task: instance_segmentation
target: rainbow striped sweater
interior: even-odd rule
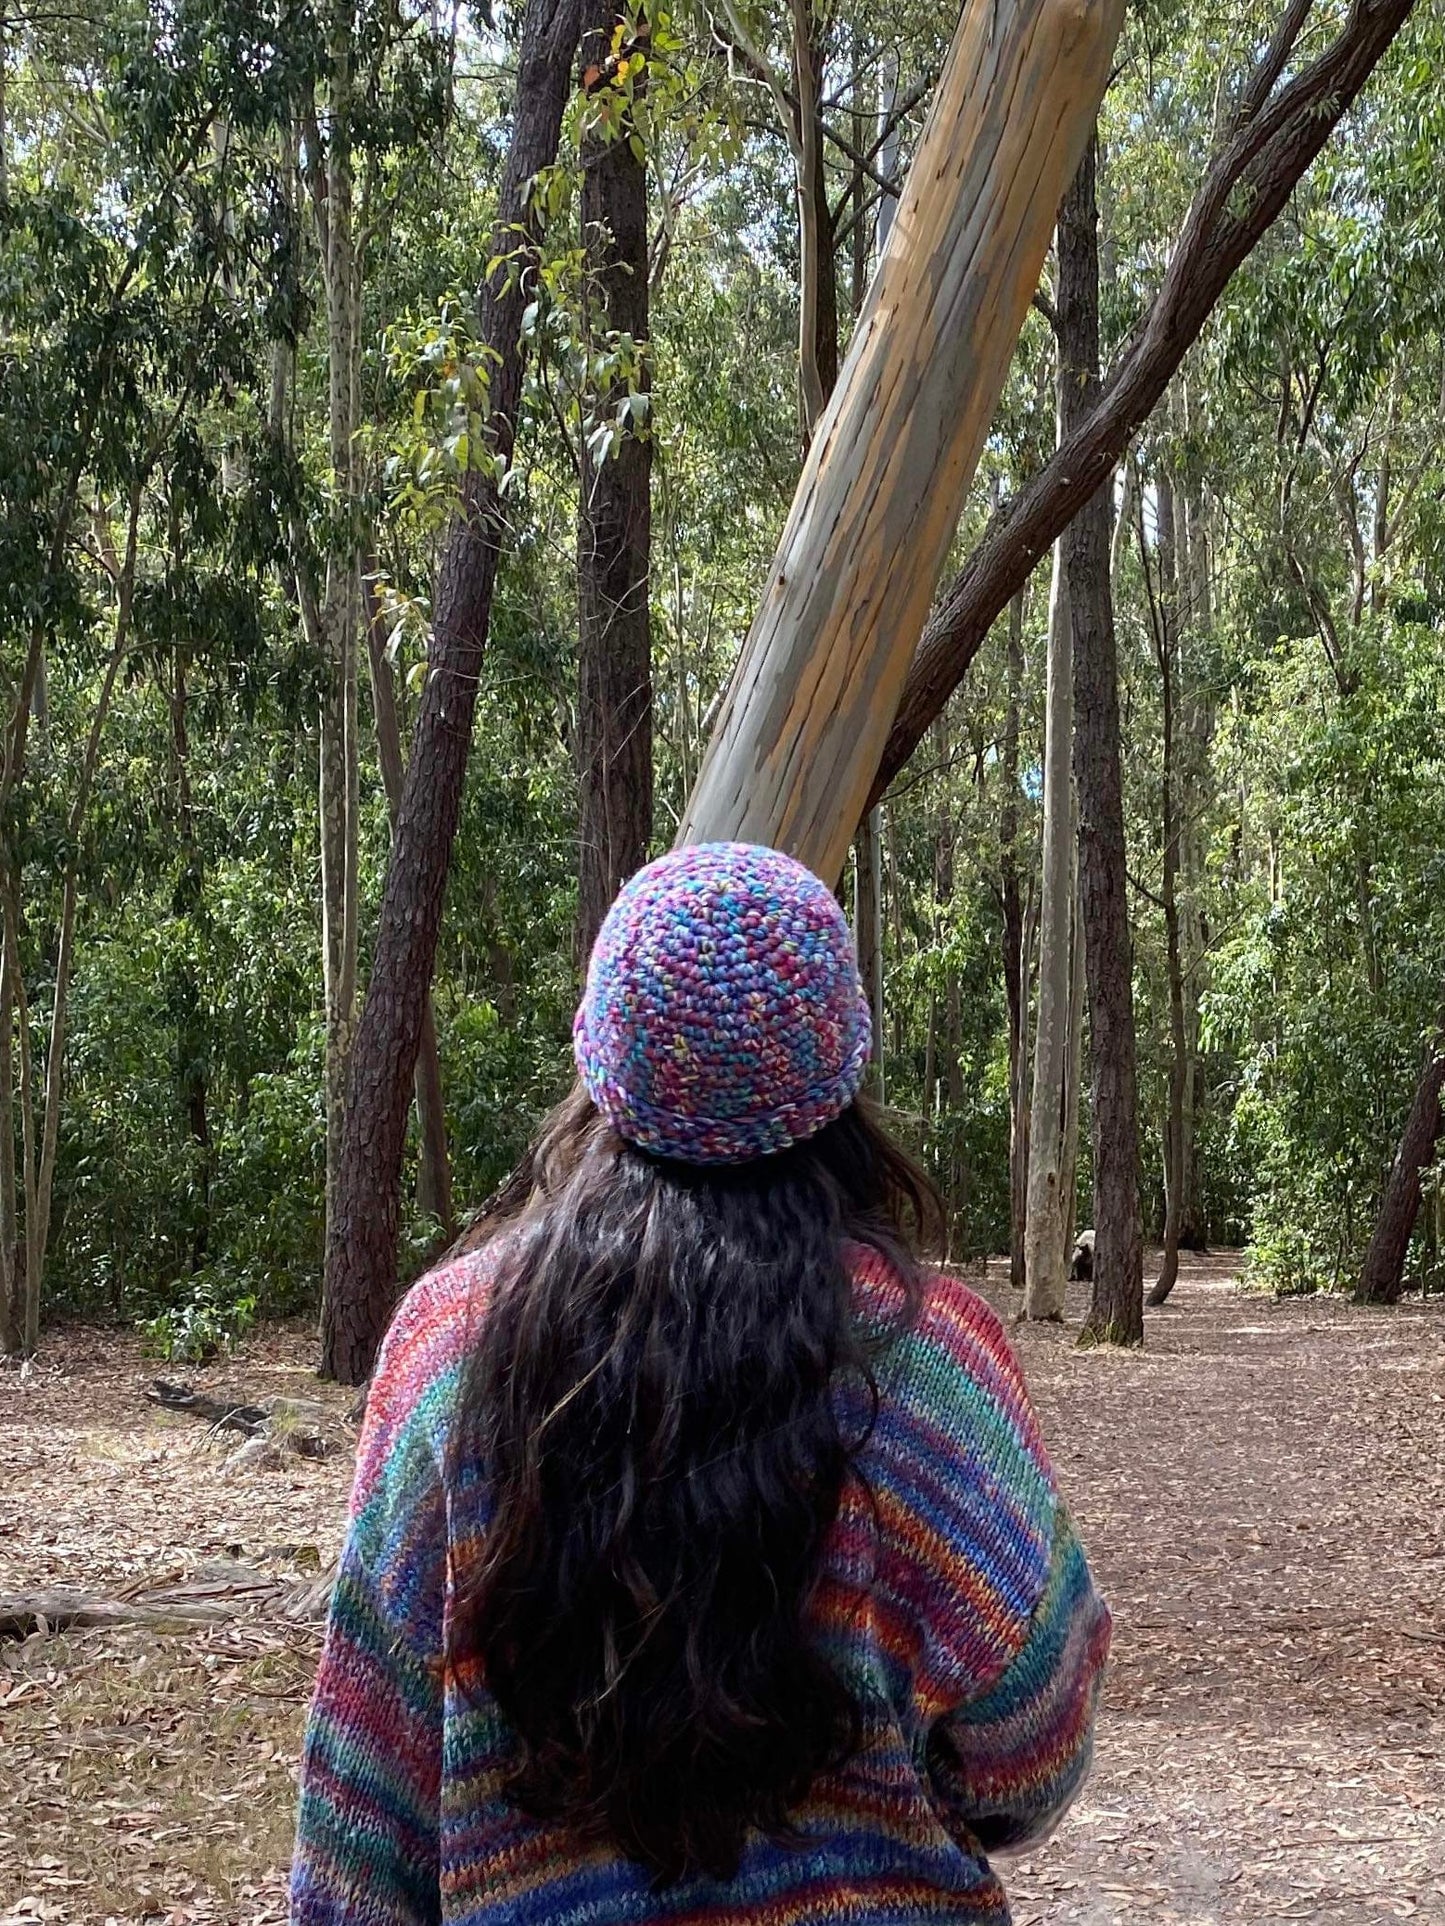
[[[789,1843],[754,1837],[733,1880],[691,1878],[659,1892],[641,1867],[521,1814],[503,1793],[508,1732],[483,1686],[454,1677],[445,1659],[454,1576],[471,1568],[487,1515],[482,1476],[450,1450],[462,1370],[484,1309],[489,1263],[485,1251],[427,1277],[405,1299],[388,1334],[370,1392],[345,1544],[305,1744],[291,1899],[292,1926],[791,1926],[921,1926],[929,1920],[1008,1926],[1008,1901],[986,1855],[1043,1838],[1084,1779],[1110,1623],[1059,1495],[1020,1371],[996,1314],[958,1281],[930,1277],[921,1315],[881,1360],[879,1418],[841,1503],[813,1608],[816,1636],[862,1705],[864,1744],[844,1768],[815,1782]],[[858,1315],[886,1317],[899,1303],[897,1279],[871,1254],[857,1263]]]

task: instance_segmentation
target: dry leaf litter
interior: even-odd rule
[[[1072,1287],[1069,1325],[1015,1331],[1052,1450],[1117,1619],[1095,1775],[1052,1843],[1006,1869],[1017,1926],[1359,1926],[1395,1918],[1445,1926],[1445,1302],[1409,1302],[1387,1313],[1314,1298],[1278,1302],[1238,1292],[1231,1258],[1189,1259],[1171,1305],[1151,1314],[1142,1355],[1075,1348],[1086,1287]],[[59,1921],[62,1926],[272,1926],[283,1920],[296,1756],[320,1626],[288,1620],[284,1608],[337,1554],[350,1465],[349,1448],[316,1460],[281,1452],[236,1464],[245,1442],[143,1401],[151,1374],[131,1338],[75,1328],[52,1334],[31,1370],[0,1372],[0,1595],[70,1588],[109,1598],[226,1596],[232,1615],[213,1625],[35,1632],[0,1647],[0,1926]],[[213,1397],[317,1403],[330,1440],[349,1446],[352,1393],[315,1383],[311,1333],[299,1326],[268,1332],[230,1359],[185,1373]],[[983,1286],[1007,1315],[1011,1294],[995,1266]]]

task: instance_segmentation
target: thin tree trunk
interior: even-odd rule
[[[832,284],[832,370],[824,368],[819,342],[827,353],[828,332],[824,329],[823,267],[825,253],[832,258],[832,237],[829,229],[817,69],[812,41],[813,26],[808,0],[790,0],[794,89],[797,106],[795,158],[799,232],[799,371],[805,444],[811,440],[836,376],[836,276],[827,277]]]
[[[878,1102],[885,1101],[884,1048],[883,897],[883,847],[881,806],[869,812],[856,843],[855,937],[860,973],[873,1022],[873,1053],[868,1075],[872,1093]]]
[[[1146,1301],[1156,1307],[1165,1304],[1176,1282],[1184,1197],[1184,1114],[1186,1089],[1191,1070],[1185,1021],[1178,888],[1180,837],[1176,758],[1179,667],[1179,577],[1175,522],[1175,493],[1168,471],[1161,471],[1156,486],[1159,584],[1154,626],[1161,683],[1161,769],[1162,911],[1165,929],[1170,1028],[1170,1061],[1167,1108],[1163,1134],[1165,1209],[1160,1273]],[[1148,557],[1140,556],[1147,574]]]
[[[428,989],[414,1079],[419,1136],[419,1161],[416,1200],[419,1212],[439,1223],[450,1239],[456,1230],[444,1097],[433,997]],[[405,765],[393,669],[387,654],[381,614],[374,591],[375,559],[369,556],[363,572],[363,591],[374,716],[379,760],[393,835],[404,785]]]
[[[1032,999],[1033,959],[1039,907],[1036,894],[1030,886],[1025,903],[1020,948],[1020,1024],[1018,1063],[1010,1101],[1019,1123],[1019,1139],[1011,1169],[1011,1230],[1010,1247],[1011,1277],[1016,1276],[1015,1288],[1022,1291],[1026,1288],[1025,1240],[1027,1221],[1027,1190],[1030,1148],[1029,1074],[1032,1055]]]
[[[580,27],[580,0],[530,0],[522,24],[516,104],[500,192],[493,250],[502,263],[480,288],[479,339],[497,358],[491,369],[491,465],[468,471],[438,576],[432,645],[389,863],[372,972],[352,1052],[336,1210],[328,1234],[322,1369],[347,1383],[365,1379],[390,1315],[396,1284],[400,1176],[411,1083],[434,966],[448,871],[458,819],[496,570],[505,532],[496,476],[510,464],[522,378],[521,322],[533,279],[516,261],[520,235],[528,259],[535,245],[538,213],[529,193],[531,180],[555,159]]]
[[[1426,1056],[1381,1202],[1362,1268],[1357,1296],[1364,1302],[1393,1305],[1403,1293],[1405,1260],[1421,1202],[1422,1174],[1432,1160],[1442,1125],[1442,1096],[1445,1092],[1445,1028],[1443,1024],[1436,1032]]]
[[[1084,1019],[1087,995],[1085,945],[1079,887],[1077,793],[1072,794],[1071,835],[1071,912],[1068,1070],[1066,1083],[1061,1172],[1063,1223],[1063,1247],[1067,1266],[1076,1241],[1077,1223],[1077,1181],[1083,1063]]]
[[[1026,1315],[1034,1320],[1060,1320],[1064,1313],[1067,1276],[1061,1179],[1065,1095],[1069,1050],[1070,934],[1073,920],[1072,815],[1070,767],[1073,732],[1073,643],[1068,585],[1061,547],[1056,545],[1051,590],[1046,675],[1039,977],[1030,1125],[1030,1142],[1025,1243]]]
[[[18,962],[8,932],[9,916],[0,932],[0,1355],[14,1355],[22,1349],[24,1313],[17,1268],[18,1213],[17,1209],[13,1102],[15,978]]]
[[[7,31],[8,21],[4,15],[0,13],[0,208],[6,205],[8,198],[8,157],[9,137],[7,111],[8,59]]]
[[[125,551],[117,586],[117,608],[114,638],[85,744],[68,822],[70,854],[64,876],[37,1168],[34,1180],[32,1217],[29,1177],[27,1173],[26,1352],[33,1352],[38,1341],[43,1266],[47,1250],[62,1098],[70,980],[79,885],[79,842],[85,821],[104,728],[119,672],[129,644],[135,578],[138,529],[143,483],[138,475],[131,485]],[[28,1088],[29,1061],[22,1063],[22,1075]]]
[[[646,861],[653,814],[651,643],[649,603],[651,424],[629,421],[613,451],[596,460],[587,433],[582,436],[578,536],[579,682],[576,742],[579,780],[579,858],[578,957],[584,967],[603,918],[623,881]],[[637,387],[648,394],[649,302],[646,165],[632,151],[633,123],[628,115],[610,140],[592,133],[583,139],[581,213],[589,330],[631,337],[642,352]],[[613,27],[625,18],[611,0],[587,0],[580,54],[583,72],[598,68],[607,87]],[[627,396],[621,383],[588,399],[595,420],[612,420]]]
[[[28,1004],[22,971],[17,967],[14,977],[19,1037],[22,1157],[22,1179],[25,1208],[23,1247],[24,1272],[21,1282],[24,1304],[22,1348],[25,1355],[33,1355],[38,1347],[41,1297],[40,1284],[39,1213],[37,1185],[36,1126],[33,1092],[33,1068]],[[18,905],[7,896],[6,942],[18,952]]]
[[[1110,504],[1107,487],[1101,487],[1080,511],[1063,540],[1073,631],[1075,715],[1074,762],[1079,812],[1079,866],[1090,1018],[1095,1244],[1091,1302],[1083,1336],[1093,1342],[1140,1343],[1143,1335],[1142,1249],[1137,1186],[1136,1068],[1119,733],[1118,678],[1110,577]],[[1059,321],[1066,437],[1098,401],[1099,363],[1096,143],[1092,140],[1062,206],[1059,223]]]
[[[207,1042],[204,1010],[193,968],[185,962],[178,965],[177,1056],[179,1092],[190,1132],[197,1203],[191,1230],[190,1264],[194,1274],[205,1264],[209,1252],[213,1146],[208,1110]],[[203,858],[196,838],[190,778],[190,751],[188,725],[187,648],[182,644],[177,648],[169,703],[176,782],[177,826],[182,875],[177,893],[177,907],[188,911],[200,903],[204,887]],[[172,527],[172,557],[178,566],[180,561],[178,532]]]
[[[320,625],[323,654],[318,773],[322,898],[322,950],[325,1005],[326,1210],[328,1226],[334,1216],[343,1131],[347,1066],[355,1028],[359,945],[358,882],[359,759],[357,737],[357,644],[361,567],[353,453],[356,429],[357,285],[353,236],[352,115],[352,22],[349,10],[335,0],[329,22],[328,118],[324,168],[324,194],[320,189],[320,155],[311,156],[327,318],[329,459],[331,486],[331,532],[327,545]]]
[[[1000,773],[1002,796],[1000,812],[1000,894],[1002,969],[1006,997],[1009,1088],[1010,1287],[1021,1291],[1026,1276],[1024,1238],[1026,1220],[1028,1127],[1023,1101],[1027,983],[1024,952],[1024,917],[1018,858],[1018,770],[1023,658],[1022,634],[1024,597],[1022,591],[1010,604],[1007,635],[1006,709]]]
[[[884,1066],[884,930],[882,804],[866,814],[855,844],[856,885],[855,932],[861,976],[874,1022],[874,1053],[870,1071],[877,1101],[886,1101]],[[931,997],[926,1043],[922,1109],[926,1131],[933,1104],[936,1075],[937,997]],[[853,315],[855,326],[866,295],[866,230],[861,215],[855,211]],[[893,203],[887,194],[880,203],[877,228],[878,254],[886,247]],[[896,140],[885,137],[878,164],[884,179],[891,179],[897,158]],[[890,68],[885,80],[880,117],[892,111],[896,76]],[[855,99],[859,83],[859,39],[855,28],[853,47]],[[862,148],[861,116],[854,111],[855,139]],[[837,343],[835,312],[832,363],[836,379]],[[820,343],[819,364],[821,373],[825,357]],[[864,186],[860,178],[857,191],[861,197]],[[829,397],[835,380],[829,381]]]
[[[1203,1252],[1208,1242],[1198,1149],[1199,1119],[1206,1097],[1200,1049],[1201,1005],[1207,951],[1203,913],[1206,866],[1203,824],[1211,779],[1210,746],[1214,725],[1212,698],[1200,685],[1183,707],[1185,789],[1180,811],[1181,934],[1188,1073],[1183,1108],[1181,1248]],[[1186,460],[1176,525],[1181,527],[1183,631],[1195,647],[1207,652],[1213,626],[1207,502],[1199,459],[1192,451]],[[1175,387],[1178,431],[1191,452],[1195,442],[1189,385],[1181,376]]]

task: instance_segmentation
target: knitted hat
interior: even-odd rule
[[[734,1164],[766,1155],[813,1135],[846,1108],[859,1087],[871,1047],[871,1023],[848,924],[836,899],[816,876],[789,856],[754,844],[712,843],[677,848],[635,874],[619,893],[598,934],[574,1028],[574,1053],[581,1077],[596,1105],[623,1137],[654,1154],[696,1164]]]

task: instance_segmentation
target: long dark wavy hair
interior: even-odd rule
[[[854,1325],[847,1244],[880,1249],[904,1279],[904,1320],[917,1305],[912,1240],[935,1220],[934,1191],[859,1100],[807,1142],[744,1167],[700,1168],[654,1159],[623,1142],[579,1090],[555,1113],[482,1229],[503,1239],[470,1374],[468,1437],[487,1478],[491,1510],[480,1567],[463,1577],[453,1656],[481,1671],[515,1738],[508,1790],[524,1809],[647,1865],[661,1885],[694,1871],[729,1877],[751,1828],[779,1837],[818,1773],[844,1763],[859,1743],[859,1708],[807,1635],[804,1616],[848,1465],[867,1435],[846,1436],[832,1387],[842,1373],[858,1372],[875,1415],[874,1342]]]

